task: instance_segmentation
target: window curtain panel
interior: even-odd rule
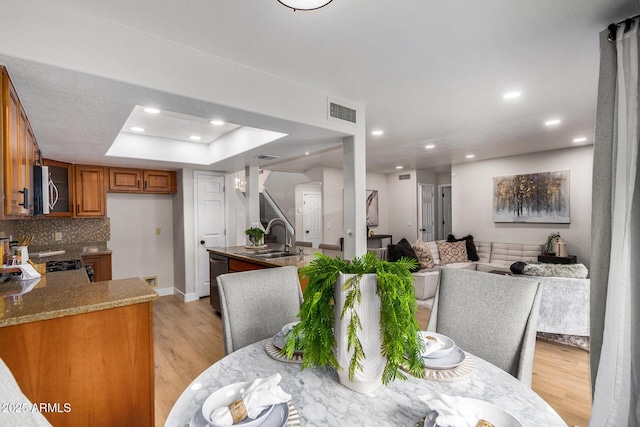
[[[609,30],[600,33],[601,58],[596,121],[593,174],[590,318],[591,340],[590,358],[593,401],[590,426],[640,426],[640,281],[638,275],[640,260],[640,182],[638,172],[639,133],[638,128],[638,27],[640,23],[637,17],[630,30],[626,32],[624,24],[618,26],[615,42],[608,41]]]

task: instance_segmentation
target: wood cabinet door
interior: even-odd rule
[[[49,199],[50,211],[48,216],[53,217],[73,217],[74,202],[73,165],[71,164],[48,159],[43,159],[43,164],[49,168],[49,176],[50,180],[49,189]]]
[[[75,190],[74,194],[76,207],[74,217],[98,217],[106,215],[106,194],[104,180],[104,168],[98,166],[78,165],[74,165],[74,184]]]
[[[143,191],[149,193],[171,193],[174,191],[175,183],[175,172],[167,171],[145,170],[143,171],[144,183]]]
[[[87,256],[82,256],[82,260],[86,266],[91,266],[94,272],[94,282],[112,280],[112,273],[111,254],[103,254],[105,255]]]
[[[3,90],[5,123],[3,148],[5,191],[5,214],[12,216],[22,216],[28,214],[28,210],[24,206],[26,198],[24,192],[26,187],[25,172],[25,155],[27,120],[20,107],[20,103],[14,88],[7,76],[3,74]],[[28,199],[26,203],[28,208]]]
[[[141,171],[137,169],[119,168],[109,168],[109,180],[108,191],[113,192],[118,192],[137,193],[142,191],[142,175]]]

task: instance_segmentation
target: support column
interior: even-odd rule
[[[262,227],[260,224],[260,210],[259,187],[259,168],[256,166],[245,166],[245,173],[246,184],[245,188],[246,208],[246,229],[256,226]]]
[[[352,259],[357,256],[363,256],[367,250],[366,203],[366,150],[365,137],[358,135],[343,138],[343,160],[344,182],[344,259]]]

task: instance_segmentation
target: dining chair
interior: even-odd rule
[[[225,354],[226,355],[257,341],[274,336],[285,324],[296,321],[298,313],[302,303],[302,293],[299,281],[297,268],[293,266],[280,267],[224,274],[217,277],[218,287],[220,298]]]
[[[340,251],[340,245],[334,244],[330,244],[322,243],[320,244],[319,245],[319,249],[325,249],[329,250]]]
[[[537,280],[511,277],[512,276],[443,267],[440,270],[438,283],[433,306],[426,330],[440,333],[453,339],[458,347],[491,363],[517,378],[526,385],[531,386],[534,353],[542,287]]]
[[[302,241],[295,241],[295,246],[298,247],[312,247],[312,242]]]

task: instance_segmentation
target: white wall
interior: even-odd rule
[[[415,170],[403,171],[405,170],[386,175],[388,192],[388,203],[387,210],[389,220],[388,225],[389,234],[393,235],[393,242],[396,243],[404,237],[412,244],[418,237],[417,228],[418,197],[417,190],[417,175]],[[410,175],[410,178],[405,180],[399,180],[399,175]]]
[[[108,244],[112,252],[112,274],[114,279],[119,279],[131,277],[140,277],[157,276],[157,286],[155,290],[162,294],[172,294],[174,285],[173,217],[172,212],[173,197],[169,195],[131,194],[123,194],[107,193],[108,214],[111,224],[111,239]],[[156,228],[160,229],[160,235],[156,235]]]
[[[344,220],[343,203],[344,192],[343,171],[340,169],[328,168],[324,168],[322,184],[323,191],[322,198],[323,218],[324,222],[323,231],[323,235],[324,243],[335,244],[339,243],[340,238],[344,236]]]
[[[472,234],[477,241],[517,242],[539,244],[544,244],[549,233],[558,231],[568,244],[568,253],[577,256],[579,261],[589,267],[591,238],[591,210],[593,145],[560,150],[452,165],[452,208],[453,234],[457,237]],[[571,224],[494,223],[492,218],[493,202],[493,177],[564,170],[570,170],[570,208]]]

